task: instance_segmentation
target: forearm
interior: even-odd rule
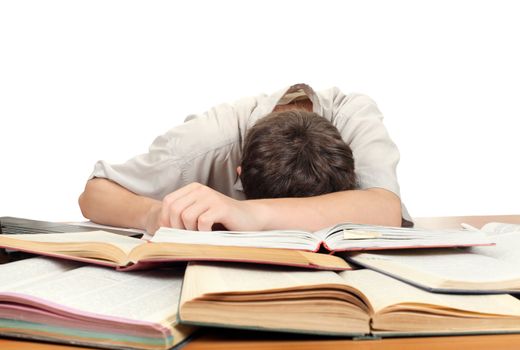
[[[400,199],[394,194],[389,191],[381,189],[368,189],[366,190],[358,190],[338,192],[314,197],[302,198],[264,199],[254,201],[258,216],[261,221],[262,229],[298,229],[314,231],[343,222],[348,222],[392,226],[401,226],[401,208]]]
[[[161,206],[161,202],[146,197],[140,196],[111,181],[101,178],[95,178],[88,181],[83,192],[79,198],[79,204],[83,215],[87,218],[94,222],[102,224],[123,227],[128,227],[142,229],[146,229],[148,214],[153,207]]]

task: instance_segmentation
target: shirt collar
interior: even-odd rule
[[[288,103],[290,100],[303,94],[309,98],[313,105],[313,111],[316,113],[321,110],[320,100],[314,90],[308,85],[303,83],[299,83],[287,87],[276,92],[271,95],[266,97],[265,100],[260,102],[251,115],[248,122],[248,128],[252,126],[259,119],[272,112],[278,103],[284,104]]]

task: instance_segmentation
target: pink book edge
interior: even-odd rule
[[[88,263],[115,268],[119,271],[131,271],[149,269],[168,262],[179,262],[202,261],[233,262],[283,266],[295,267],[312,269],[338,271],[348,270],[348,268],[334,268],[318,265],[313,265],[295,264],[279,262],[275,262],[264,260],[258,260],[232,259],[234,258],[225,259],[207,258],[199,259],[182,257],[176,258],[156,258],[144,259],[136,263],[124,266],[120,266],[112,262],[94,259],[80,257],[64,254],[43,252],[34,250],[20,249],[7,246],[2,246],[2,247],[28,253],[69,260]]]
[[[119,267],[118,270],[124,271],[128,271],[144,269],[157,265],[170,262],[186,262],[197,261],[220,262],[232,262],[245,263],[269,265],[294,267],[312,269],[321,270],[340,271],[349,270],[352,268],[344,268],[340,267],[334,268],[312,264],[309,265],[267,261],[268,260],[255,260],[235,259],[231,258],[227,259],[207,258],[189,258],[183,257],[181,258],[154,258],[144,259],[135,264],[123,267]]]
[[[28,253],[56,258],[60,258],[68,260],[90,263],[98,265],[111,267],[115,268],[119,266],[113,262],[95,259],[80,257],[75,256],[66,254],[55,253],[51,253],[34,250],[22,249],[9,246],[1,245],[0,247],[3,248],[19,251]]]
[[[380,247],[361,247],[347,248],[339,250],[330,250],[330,248],[326,247],[330,252],[332,254],[339,252],[358,251],[381,250],[400,250],[417,249],[440,248],[449,248],[464,247],[487,246],[492,246],[496,243],[477,243],[475,244],[454,244],[438,245],[402,246]]]
[[[2,302],[8,302],[19,303],[23,305],[38,307],[56,314],[74,318],[74,317],[85,320],[102,320],[115,323],[122,323],[127,325],[146,326],[157,330],[164,334],[171,335],[169,329],[157,323],[123,318],[122,317],[110,316],[80,310],[65,306],[55,302],[32,296],[21,293],[5,292],[0,292],[0,297]]]

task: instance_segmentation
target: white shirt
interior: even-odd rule
[[[297,84],[272,94],[240,99],[232,104],[221,104],[200,115],[189,115],[184,123],[171,129],[154,140],[147,153],[139,155],[122,164],[109,164],[104,161],[98,161],[91,176],[109,179],[137,194],[160,200],[166,195],[192,182],[199,182],[235,199],[245,199],[240,180],[236,172],[241,158],[242,145],[247,131],[259,119],[272,112],[277,104],[285,104],[304,95],[311,100],[314,112],[329,120],[339,131],[343,139],[351,148],[360,189],[382,188],[401,196],[396,174],[396,168],[400,158],[398,149],[389,136],[382,122],[383,117],[375,102],[367,96],[359,94],[344,95],[337,87],[315,93],[307,84]],[[403,203],[402,214],[404,219],[412,221]]]

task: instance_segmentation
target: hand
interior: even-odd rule
[[[239,201],[226,196],[204,185],[197,183],[192,183],[180,189],[167,195],[163,200],[160,206],[155,206],[151,208],[148,214],[146,227],[148,232],[154,232],[159,226],[171,227],[191,230],[208,231],[212,230],[213,225],[220,224],[229,230],[261,230],[263,226],[257,211],[254,201]]]

